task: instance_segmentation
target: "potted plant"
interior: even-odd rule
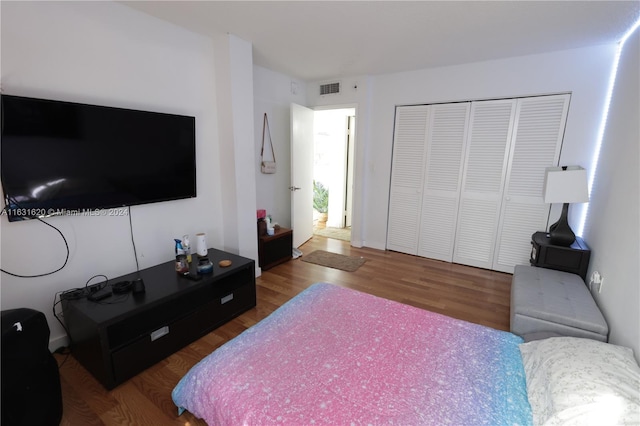
[[[313,208],[320,214],[318,220],[321,223],[326,223],[328,215],[327,216],[328,208],[328,197],[329,193],[327,188],[325,188],[323,184],[314,180],[314,185]]]

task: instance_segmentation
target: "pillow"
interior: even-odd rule
[[[527,391],[535,425],[609,425],[640,424],[640,368],[635,360],[631,349],[588,339],[571,337],[554,337],[530,342],[519,345],[523,361],[527,385]]]

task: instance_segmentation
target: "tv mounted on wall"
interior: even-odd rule
[[[195,150],[195,117],[7,95],[1,95],[1,179],[5,202],[5,211],[10,221],[77,212],[83,212],[195,197],[196,193]]]

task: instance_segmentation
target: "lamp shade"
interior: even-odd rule
[[[582,203],[589,201],[588,192],[588,182],[587,173],[585,169],[579,166],[566,166],[566,168],[560,167],[550,167],[546,168],[543,195],[545,203]]]

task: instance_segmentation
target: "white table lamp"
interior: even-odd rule
[[[569,203],[581,203],[589,201],[588,192],[588,182],[587,173],[585,169],[579,166],[566,166],[562,167],[552,167],[546,168],[543,195],[545,203],[563,203],[563,207],[560,219],[549,227],[550,241],[551,244],[562,246],[570,246],[575,240],[575,235],[570,227],[568,223],[568,213]]]

